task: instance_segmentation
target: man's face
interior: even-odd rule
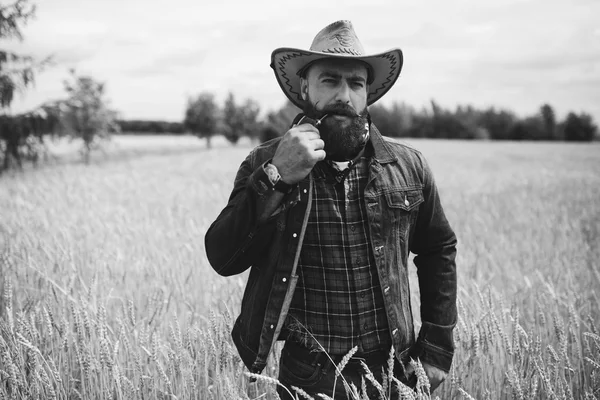
[[[336,160],[345,160],[350,159],[358,153],[364,144],[365,126],[368,120],[367,103],[367,67],[360,61],[333,59],[324,59],[316,62],[310,66],[305,77],[301,81],[301,90],[306,102],[304,109],[305,114],[311,118],[318,119],[327,114],[320,127],[321,137],[324,141],[327,157]]]

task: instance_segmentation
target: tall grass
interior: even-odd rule
[[[246,276],[219,278],[204,259],[203,235],[228,198],[236,169],[250,148],[230,148],[123,159],[90,166],[66,165],[0,177],[0,376],[0,398],[253,399],[275,398],[275,385],[263,378],[251,383],[228,335],[238,308]],[[445,208],[459,239],[459,320],[455,334],[457,352],[449,377],[433,397],[492,399],[600,398],[600,352],[598,288],[600,284],[600,157],[597,145],[483,143],[416,141],[432,164]],[[275,353],[262,376],[277,378],[278,362]],[[418,291],[414,270],[411,279],[415,314],[418,318]]]

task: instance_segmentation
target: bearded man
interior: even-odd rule
[[[260,374],[277,340],[285,340],[279,365],[280,397],[288,400],[293,385],[314,396],[320,392],[339,399],[349,396],[346,392],[350,382],[360,388],[364,362],[379,380],[388,372],[407,385],[414,386],[416,378],[408,363],[411,358],[420,358],[433,390],[443,381],[450,368],[454,350],[452,334],[457,319],[456,300],[456,236],[447,221],[431,171],[420,151],[384,138],[369,118],[368,108],[391,88],[400,74],[404,56],[399,48],[367,57],[350,21],[337,21],[318,32],[309,51],[282,47],[273,51],[271,67],[284,94],[304,112],[297,116],[283,136],[255,148],[240,166],[228,203],[206,233],[205,243],[208,259],[217,273],[228,277],[251,268],[239,315],[232,331],[233,340],[248,370]],[[421,300],[421,327],[416,340],[411,309],[408,264],[409,251],[415,253]],[[355,352],[338,377],[335,367],[350,350]],[[394,353],[394,371],[388,371],[388,357],[392,348]],[[377,397],[375,386],[369,385],[369,396]]]

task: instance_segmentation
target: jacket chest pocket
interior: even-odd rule
[[[406,229],[407,231],[416,219],[420,204],[424,202],[423,194],[421,189],[399,189],[387,191],[383,194],[384,200],[383,202],[385,209],[384,217],[397,228]]]

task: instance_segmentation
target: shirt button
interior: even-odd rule
[[[272,325],[271,323],[270,328],[273,329],[274,327],[273,323]]]
[[[288,281],[286,280],[288,279],[284,277],[282,280],[284,282]]]
[[[365,297],[365,293],[363,293],[365,292],[361,293],[360,297],[363,298]]]
[[[353,224],[350,229],[352,229],[350,230],[354,232],[355,230],[355,226]]]
[[[303,192],[306,193],[307,193],[307,189],[304,189]]]
[[[294,232],[292,236],[295,238],[297,237],[297,234],[295,233]]]
[[[365,331],[369,328],[368,327],[366,323],[365,323],[363,327]]]

